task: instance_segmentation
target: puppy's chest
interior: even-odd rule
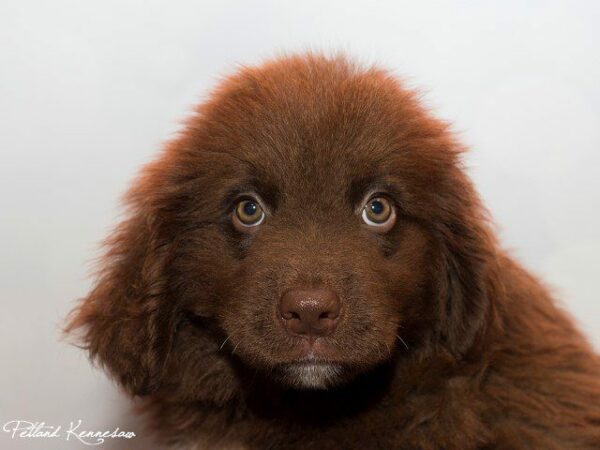
[[[443,399],[420,399],[377,408],[335,421],[311,424],[274,417],[269,419],[254,417],[248,417],[215,427],[202,426],[203,432],[180,448],[237,450],[280,449],[318,449],[323,450],[336,449],[459,449],[464,450],[479,448],[492,441],[491,432],[481,420],[478,412],[464,404],[443,404]],[[203,423],[207,425],[214,422],[209,420]]]

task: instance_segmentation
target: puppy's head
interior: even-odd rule
[[[485,276],[492,247],[475,194],[459,168],[460,149],[441,123],[429,117],[413,96],[382,70],[357,68],[342,58],[331,59],[311,55],[281,59],[257,68],[247,68],[224,82],[188,123],[186,129],[140,176],[127,196],[130,214],[110,238],[97,283],[73,315],[70,329],[83,328],[85,345],[127,389],[138,394],[165,388],[187,399],[210,395],[218,402],[230,398],[248,368],[278,383],[301,388],[325,388],[342,383],[391,359],[424,349],[444,349],[460,357],[472,348],[483,327],[487,304]]]

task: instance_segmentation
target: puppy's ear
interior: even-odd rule
[[[494,299],[498,291],[496,260],[496,243],[493,235],[489,229],[485,212],[470,182],[462,174],[454,176],[455,184],[459,189],[453,194],[454,198],[450,203],[451,207],[445,210],[449,212],[438,229],[442,252],[440,276],[440,296],[438,324],[438,334],[446,347],[456,356],[463,357],[476,352],[484,342],[488,331],[494,325]]]
[[[170,243],[161,239],[161,226],[158,220],[158,215],[151,206],[151,192],[140,182],[129,194],[130,218],[121,223],[105,243],[107,250],[101,261],[96,284],[91,291],[71,313],[66,332],[80,331],[82,343],[92,358],[98,362],[132,394],[142,395],[156,390],[160,384],[162,372],[169,353],[176,326],[176,314],[174,302],[170,301],[167,290],[169,286],[166,270],[170,255]]]

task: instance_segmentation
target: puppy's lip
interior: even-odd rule
[[[285,365],[290,366],[311,366],[315,367],[336,366],[340,366],[340,363],[332,360],[319,357],[312,352],[307,355],[303,357],[287,362]]]
[[[305,360],[294,361],[280,366],[280,373],[286,382],[298,388],[305,389],[325,389],[335,384],[337,380],[344,370],[342,365],[337,364],[323,360]]]
[[[318,368],[337,367],[341,367],[341,364],[332,361],[320,360],[301,360],[297,361],[293,361],[284,365],[290,367],[309,367]]]
[[[282,371],[289,373],[300,373],[309,372],[318,373],[323,372],[340,373],[343,369],[345,365],[333,361],[313,359],[314,360],[304,359],[302,360],[290,361],[279,366]]]

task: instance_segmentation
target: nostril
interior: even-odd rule
[[[329,319],[333,320],[337,318],[337,314],[336,314],[333,312],[327,311],[320,313],[319,318],[320,320],[325,319]]]
[[[295,319],[300,320],[301,318],[299,314],[293,311],[289,313],[289,319]]]

